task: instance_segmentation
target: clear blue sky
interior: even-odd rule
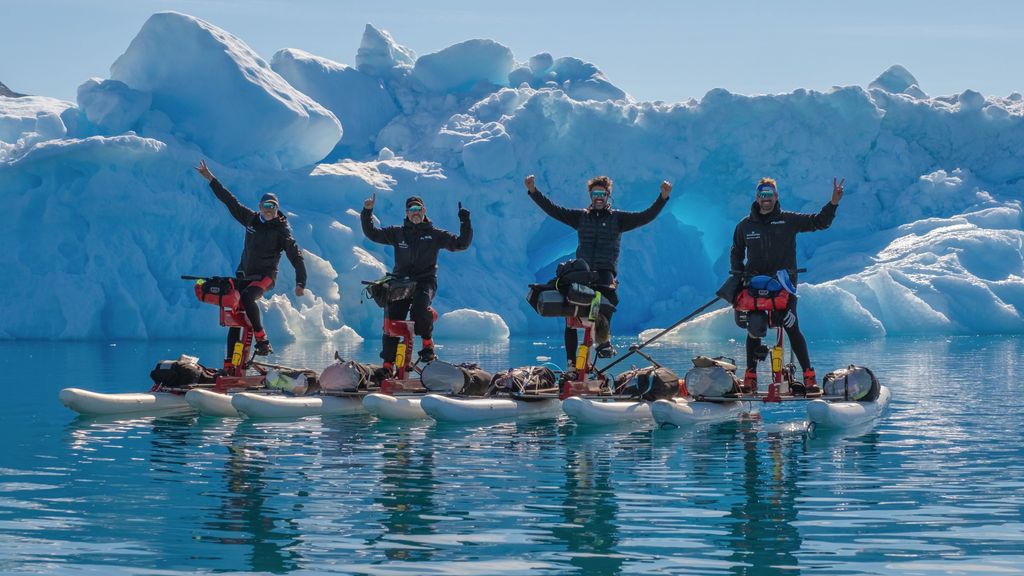
[[[612,82],[641,100],[677,101],[700,96],[716,86],[744,94],[788,92],[799,87],[824,90],[834,85],[866,85],[891,64],[902,64],[917,77],[923,90],[932,95],[951,94],[970,88],[992,96],[1024,91],[1024,1],[977,1],[968,3],[936,0],[750,1],[655,2],[532,0],[501,3],[489,1],[360,0],[0,0],[0,81],[16,91],[74,100],[78,84],[92,76],[107,77],[110,64],[123,52],[150,13],[171,9],[203,18],[242,38],[268,61],[277,49],[295,47],[352,65],[365,23],[390,31],[398,42],[423,55],[470,38],[490,38],[510,47],[520,62],[539,52],[578,57],[598,65]]]

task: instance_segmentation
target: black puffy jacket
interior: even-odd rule
[[[789,270],[795,283],[796,255],[796,235],[800,233],[827,229],[831,224],[835,216],[837,206],[829,202],[816,215],[782,211],[778,201],[773,211],[767,214],[761,214],[758,203],[754,201],[750,214],[738,223],[735,229],[730,256],[731,271],[757,275],[774,275],[779,270]]]
[[[578,231],[578,245],[576,257],[585,260],[592,270],[600,272],[609,271],[617,275],[617,263],[620,252],[621,234],[647,224],[655,219],[668,201],[659,195],[652,205],[644,211],[638,212],[619,211],[610,208],[596,209],[568,209],[555,204],[539,191],[529,193],[530,197],[546,214]]]
[[[307,280],[307,274],[302,254],[293,237],[285,214],[279,211],[279,217],[267,222],[262,221],[260,214],[241,204],[236,197],[217,180],[213,179],[210,185],[216,196],[225,204],[232,216],[246,228],[244,247],[236,273],[244,279],[253,280],[268,276],[276,280],[281,251],[285,253],[295,269],[296,285],[304,287]]]
[[[459,236],[435,227],[428,218],[419,224],[414,224],[406,218],[403,225],[378,228],[373,223],[372,210],[364,209],[361,213],[361,223],[363,231],[367,238],[376,243],[394,246],[395,264],[392,272],[395,276],[410,277],[419,280],[436,280],[437,258],[440,250],[459,251],[467,249],[471,244],[473,233],[468,217],[461,222]]]

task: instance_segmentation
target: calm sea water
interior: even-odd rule
[[[112,392],[144,390],[153,363],[187,351],[214,365],[222,352],[220,343],[0,343],[4,401],[0,410],[0,574],[190,574],[200,572],[414,574],[805,574],[1022,574],[1024,564],[1024,340],[1015,336],[811,344],[819,373],[854,361],[872,367],[895,394],[888,414],[868,429],[808,435],[799,403],[766,406],[758,416],[736,422],[688,429],[658,430],[647,427],[581,429],[565,419],[480,426],[381,423],[370,417],[314,417],[293,422],[183,417],[111,419],[77,417],[58,403],[57,392],[67,385]],[[492,369],[535,362],[536,356],[562,357],[555,340],[525,340],[499,346],[448,345],[443,357],[475,360]],[[275,360],[321,369],[334,350],[330,346],[297,344],[281,349]],[[657,359],[683,371],[693,353],[741,353],[736,343],[721,349],[654,349]],[[368,361],[374,354],[370,343],[341,352]]]

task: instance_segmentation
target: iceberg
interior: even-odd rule
[[[124,53],[111,65],[111,79],[152,96],[152,110],[167,116],[179,137],[198,146],[209,156],[223,163],[242,166],[262,166],[289,169],[312,164],[325,157],[342,137],[341,124],[331,112],[289,84],[240,39],[205,21],[175,12],[161,12],[150,17]]]
[[[332,158],[342,157],[348,158],[369,156],[374,148],[376,136],[399,112],[397,104],[380,79],[351,67],[295,49],[286,49],[275,53],[270,66],[294,87],[312,98],[336,116],[344,124],[344,135],[330,154]]]
[[[441,314],[435,326],[435,333],[436,337],[447,340],[455,340],[483,342],[507,341],[511,331],[499,315],[490,312],[467,309],[459,309]]]
[[[833,176],[845,177],[847,191],[831,229],[799,237],[801,323],[808,338],[1024,332],[1024,238],[1019,183],[1024,177],[1024,98],[988,96],[969,90],[946,96],[927,96],[908,69],[893,66],[868,85],[751,96],[715,89],[698,99],[674,103],[635,101],[590,62],[541,52],[520,63],[499,41],[474,39],[419,58],[384,31],[367,25],[353,67],[293,48],[280,50],[269,65],[240,39],[202,20],[174,12],[152,16],[111,69],[111,78],[85,79],[75,104],[41,96],[0,98],[0,231],[10,248],[0,256],[8,280],[0,286],[0,337],[48,339],[213,337],[221,334],[212,307],[200,305],[178,276],[231,274],[245,234],[192,169],[202,157],[242,202],[252,207],[264,192],[276,192],[307,260],[309,295],[293,296],[293,270],[284,262],[275,290],[262,301],[274,339],[354,340],[379,337],[382,311],[361,295],[361,281],[379,278],[392,266],[392,252],[363,238],[358,217],[364,198],[377,194],[375,216],[385,225],[401,222],[406,196],[421,195],[435,225],[456,231],[458,203],[470,210],[476,235],[469,250],[439,257],[438,332],[448,338],[495,338],[534,333],[561,334],[561,322],[540,317],[524,302],[528,284],[550,280],[557,263],[572,256],[577,242],[575,231],[547,217],[527,199],[522,178],[534,173],[539,188],[562,206],[585,207],[587,179],[604,173],[614,179],[613,207],[639,211],[652,203],[663,179],[676,185],[669,205],[652,224],[623,236],[614,334],[630,334],[670,324],[709,299],[726,274],[734,225],[749,212],[758,178],[775,177],[784,209],[812,213],[828,201]],[[666,342],[743,337],[728,310],[718,310],[687,323]]]

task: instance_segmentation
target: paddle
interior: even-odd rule
[[[631,355],[636,352],[638,352],[645,347],[684,323],[690,320],[704,311],[719,300],[721,299],[717,296],[692,312],[669,327],[639,345],[634,345],[630,346],[629,351],[625,354],[610,364],[595,372],[600,375]]]

